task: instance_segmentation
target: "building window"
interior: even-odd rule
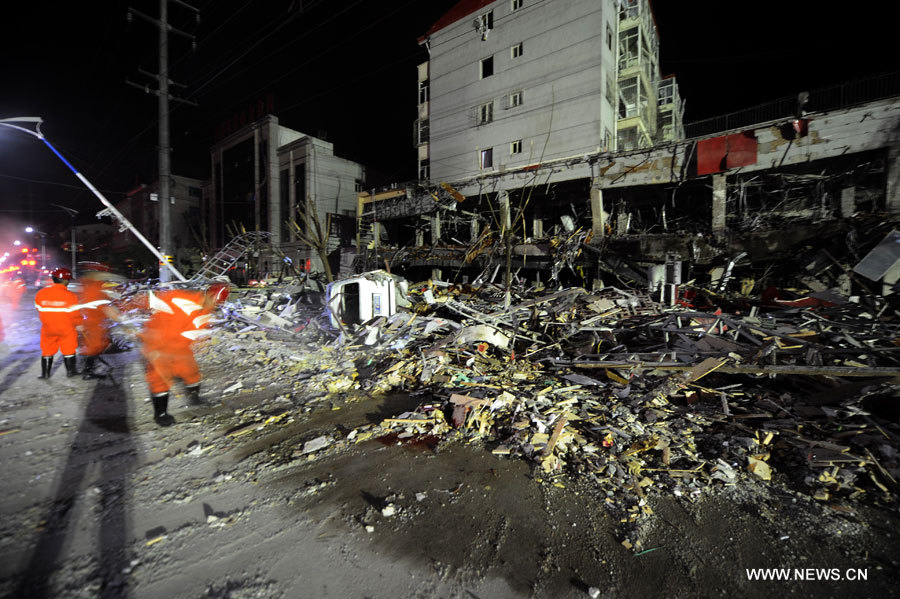
[[[509,94],[507,100],[507,108],[513,108],[522,105],[523,99],[522,91],[516,91]]]
[[[416,146],[428,143],[429,137],[429,119],[417,119],[415,129],[416,131],[415,142]]]
[[[614,101],[615,93],[614,95],[615,85],[612,75],[608,73],[606,81],[606,92],[605,96],[610,105],[610,106],[614,106]]]
[[[493,11],[488,12],[478,16],[475,21],[475,25],[477,30],[481,36],[482,40],[486,40],[488,36],[489,31],[493,29]]]
[[[489,123],[493,121],[493,101],[478,106],[476,116],[478,125],[483,125]]]
[[[660,84],[658,88],[658,105],[663,106],[674,103],[674,83],[671,79],[665,82]]]
[[[522,150],[522,140],[517,140],[510,143],[510,154],[512,155],[516,154],[520,154]]]
[[[492,168],[493,164],[492,152],[492,148],[488,148],[490,149],[481,150],[480,155],[480,168],[483,169]]]
[[[523,0],[511,0],[511,10],[514,11],[521,9],[523,5]]]
[[[630,67],[638,65],[640,60],[640,40],[638,27],[634,26],[624,31],[620,31],[619,36],[619,70],[622,71]]]
[[[606,29],[606,39],[607,45],[609,50],[612,51],[613,47],[613,34],[611,26],[607,22]]]
[[[428,180],[430,176],[430,164],[429,160],[424,160],[419,163],[418,172],[419,180]]]
[[[643,92],[639,76],[634,76],[621,80],[619,87],[619,118],[627,118],[639,116],[641,112],[641,107],[646,105],[646,98]]]
[[[493,75],[493,56],[482,59],[480,63],[480,76],[482,79]]]
[[[607,152],[612,151],[612,146],[611,148],[612,140],[611,134],[608,128],[604,128],[603,150]]]
[[[429,81],[427,79],[423,81],[419,81],[419,99],[418,101],[420,105],[425,103],[429,101]]]
[[[514,59],[522,56],[523,52],[523,43],[519,43],[511,46],[511,58]]]

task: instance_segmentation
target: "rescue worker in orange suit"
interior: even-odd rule
[[[10,281],[7,290],[7,299],[12,310],[14,310],[18,308],[20,300],[26,289],[26,283],[21,277],[17,277]]]
[[[20,299],[25,289],[25,282],[20,278],[15,278],[8,281],[0,281],[0,307],[5,313],[12,314],[18,307]],[[0,318],[0,342],[4,342],[5,336],[3,327],[2,318]]]
[[[6,305],[8,302],[8,288],[11,282],[0,280],[0,308],[4,312],[11,312]],[[2,316],[0,316],[0,343],[4,342],[5,336],[3,326]]]
[[[109,347],[110,342],[108,320],[120,320],[121,316],[117,309],[111,303],[112,299],[106,290],[105,286],[110,273],[97,270],[89,270],[78,279],[82,289],[78,295],[82,315],[84,319],[82,332],[83,344],[81,352],[85,359],[82,371],[83,379],[102,378],[94,370],[99,355]]]
[[[174,419],[168,412],[169,391],[175,379],[180,379],[188,393],[188,404],[200,405],[200,389],[201,375],[191,348],[194,341],[204,335],[213,309],[228,297],[229,287],[227,283],[213,283],[204,291],[181,290],[151,291],[146,295],[146,306],[151,312],[151,317],[145,324],[141,334],[144,355],[147,361],[146,378],[151,395],[156,423],[161,426],[168,426],[174,423]]]
[[[42,356],[41,363],[41,379],[49,379],[54,356],[60,350],[63,355],[67,376],[71,377],[78,374],[76,368],[77,328],[81,326],[82,319],[77,296],[67,288],[72,279],[72,272],[65,268],[58,268],[51,272],[52,284],[39,290],[35,296],[35,304],[42,325],[40,339]]]

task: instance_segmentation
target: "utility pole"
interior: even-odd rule
[[[76,242],[75,219],[79,212],[75,209],[57,204],[51,204],[51,205],[59,208],[64,211],[70,216],[71,222],[71,269],[73,276],[76,276],[76,267],[77,263],[76,256]]]
[[[180,85],[170,80],[168,74],[168,33],[171,31],[187,38],[195,45],[195,37],[170,25],[168,21],[168,5],[170,1],[194,12],[199,23],[199,10],[180,0],[160,0],[159,19],[155,19],[132,8],[128,8],[127,19],[130,23],[133,14],[159,27],[159,73],[155,75],[141,71],[143,73],[158,80],[158,90],[150,90],[148,86],[126,81],[129,85],[142,89],[147,93],[155,93],[158,97],[158,154],[159,170],[158,174],[159,230],[159,252],[167,261],[174,251],[171,231],[170,181],[171,177],[169,135],[169,99],[196,106],[196,103],[170,96],[169,91],[169,84]],[[159,272],[161,282],[169,281],[170,269],[160,263]]]

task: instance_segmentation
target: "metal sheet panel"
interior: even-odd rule
[[[879,281],[900,259],[900,232],[893,230],[854,267],[853,271],[873,281]]]

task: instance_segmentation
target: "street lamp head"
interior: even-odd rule
[[[30,226],[29,226],[25,228],[25,232],[30,233],[34,232],[34,229]]]
[[[15,240],[14,243],[15,246],[17,246],[21,245],[21,241],[19,240]]]

